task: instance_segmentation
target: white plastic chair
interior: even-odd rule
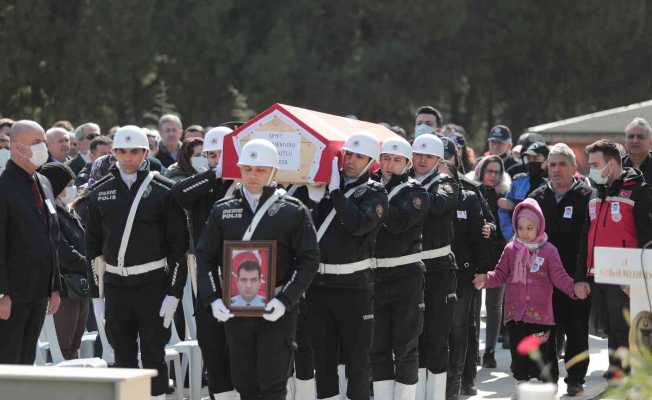
[[[98,368],[107,367],[108,365],[105,361],[98,358],[90,357],[92,358],[83,358],[68,360],[65,359],[61,351],[54,321],[53,315],[47,314],[45,318],[42,330],[47,341],[50,354],[54,365],[56,366],[79,367],[94,367]]]

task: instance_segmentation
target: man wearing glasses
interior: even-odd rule
[[[92,160],[90,156],[90,145],[91,141],[100,135],[100,127],[95,123],[89,122],[81,125],[75,129],[74,134],[78,149],[78,155],[67,164],[77,176],[83,168],[87,166]]]
[[[629,167],[639,169],[643,174],[646,182],[652,182],[652,155],[649,153],[652,148],[652,128],[647,120],[636,116],[625,128],[625,146],[628,154],[623,158],[623,167]]]

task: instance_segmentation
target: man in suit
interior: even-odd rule
[[[9,132],[11,143],[11,158],[0,178],[0,364],[33,364],[36,346],[46,312],[55,313],[60,305],[59,288],[59,264],[57,247],[60,235],[52,189],[48,179],[35,171],[48,159],[45,132],[39,124],[33,121],[23,120],[15,123]]]
[[[101,134],[99,125],[92,122],[81,124],[74,132],[74,138],[77,144],[77,148],[78,152],[77,156],[69,161],[68,165],[73,171],[76,176],[81,172],[81,170],[94,160],[90,155],[91,150],[90,148],[91,142]]]

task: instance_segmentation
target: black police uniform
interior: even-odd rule
[[[233,383],[242,399],[285,399],[287,381],[293,361],[298,302],[312,280],[319,264],[319,252],[314,226],[309,212],[301,202],[290,196],[282,196],[266,211],[250,240],[273,240],[277,242],[276,298],[286,306],[286,313],[278,320],[272,323],[261,318],[231,318],[225,325],[226,338],[231,361],[231,371]],[[206,226],[197,247],[199,298],[208,306],[223,295],[218,267],[222,262],[224,240],[240,241],[255,215],[244,195],[242,187],[234,191],[234,197],[222,200],[213,207]],[[260,207],[274,193],[275,187],[265,187],[259,202]]]
[[[385,186],[389,197],[393,189],[400,185],[404,185],[396,195],[389,199],[389,207],[384,216],[384,221],[378,234],[376,245],[377,269],[375,275],[374,313],[375,323],[371,357],[373,381],[394,380],[399,383],[407,385],[416,384],[418,371],[418,340],[423,328],[423,314],[425,306],[423,296],[425,267],[421,259],[423,225],[429,210],[429,198],[422,185],[405,174],[393,176]],[[392,259],[399,257],[406,261],[401,261],[397,264]],[[380,172],[374,176],[377,181],[381,180]]]
[[[33,364],[37,342],[43,323],[49,296],[61,288],[58,247],[61,236],[57,219],[51,184],[46,177],[38,173],[30,175],[10,159],[0,178],[0,293],[10,297],[12,302],[11,313],[9,320],[0,320],[0,364]]]
[[[425,368],[433,374],[447,373],[448,364],[449,334],[451,330],[457,283],[456,272],[457,267],[451,246],[454,237],[453,220],[458,202],[459,184],[451,176],[434,172],[421,180],[421,184],[428,190],[430,204],[428,216],[423,226],[423,250],[422,257],[426,268],[424,297],[425,301],[425,320],[423,332],[419,340],[419,368]]]
[[[376,236],[385,211],[388,207],[385,187],[374,181],[370,181],[367,173],[357,179],[343,184],[341,188],[333,191],[317,205],[313,213],[316,226],[320,228],[329,214],[335,209],[336,214],[320,240],[321,261],[319,270],[307,294],[308,322],[315,357],[317,393],[319,398],[329,398],[339,393],[337,368],[342,354],[348,380],[347,398],[354,400],[369,399],[369,353],[371,345],[373,328],[373,275],[372,270]]]
[[[158,375],[152,379],[152,395],[164,394],[168,388],[168,376],[164,348],[170,337],[170,329],[163,328],[163,319],[159,315],[161,304],[167,294],[181,299],[187,275],[184,259],[188,243],[188,238],[183,211],[171,195],[172,181],[157,174],[145,190],[134,218],[133,226],[125,255],[124,268],[120,271],[110,272],[109,267],[118,265],[118,255],[124,229],[135,196],[150,171],[147,167],[137,172],[137,178],[130,188],[124,182],[115,166],[109,174],[97,183],[90,194],[87,233],[87,252],[89,261],[103,255],[108,268],[104,276],[106,310],[105,315],[107,337],[115,351],[116,367],[138,368],[138,337],[140,341],[140,351],[143,368],[158,369]],[[140,273],[142,266],[162,263],[166,266]],[[92,297],[97,297],[96,281],[91,280]]]
[[[476,340],[477,323],[475,313],[480,293],[474,288],[472,281],[476,273],[486,273],[489,265],[489,242],[482,237],[483,215],[480,200],[474,191],[462,189],[459,193],[458,204],[455,214],[454,225],[455,236],[452,247],[459,267],[457,286],[457,301],[454,307],[452,329],[450,335],[450,346],[449,365],[447,379],[447,398],[457,398],[462,382],[462,378],[467,362],[475,369],[477,355]],[[464,385],[473,385],[474,375],[465,378]]]
[[[213,169],[185,179],[175,184],[172,189],[172,194],[188,215],[190,238],[190,253],[195,254],[195,249],[214,203],[223,198],[233,181],[217,178]],[[195,317],[197,325],[197,337],[207,374],[209,393],[213,394],[232,391],[233,387],[231,380],[224,328],[224,324],[218,321],[213,317],[210,307],[198,299],[195,309]]]

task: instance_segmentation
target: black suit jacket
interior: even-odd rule
[[[60,285],[58,247],[60,242],[60,232],[51,185],[46,177],[38,173],[31,176],[10,160],[6,169],[0,177],[0,293],[10,295],[13,301],[29,302],[46,298],[54,291],[59,290]],[[32,190],[33,178],[37,181],[39,190],[44,202],[43,217],[38,210],[35,196]]]
[[[76,176],[78,175],[87,164],[85,160],[83,158],[81,154],[78,154],[74,159],[70,160],[66,163],[71,169],[75,175]]]

